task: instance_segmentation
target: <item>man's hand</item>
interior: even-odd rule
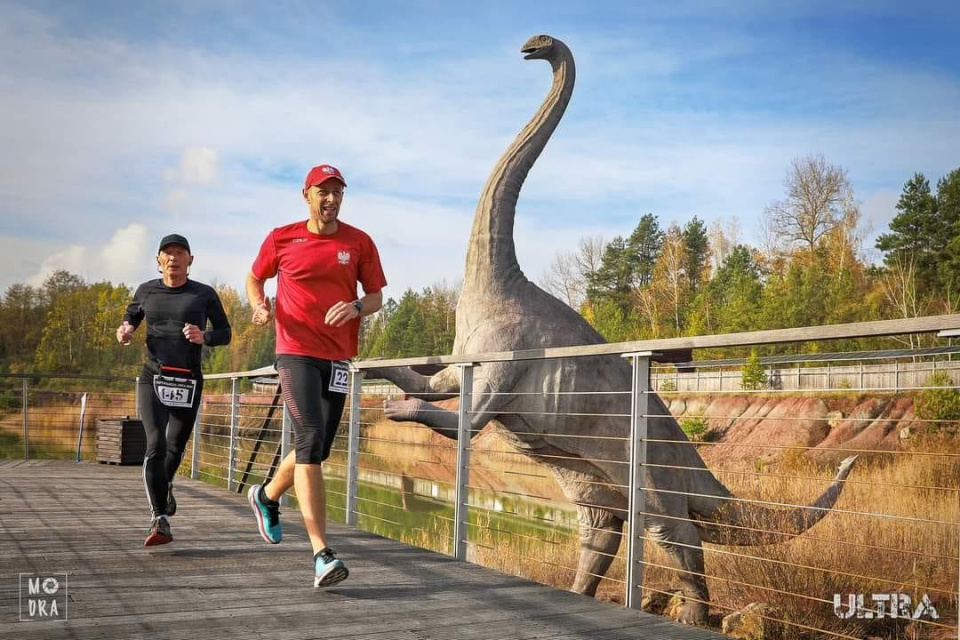
[[[328,311],[325,317],[325,323],[337,327],[341,327],[349,321],[357,318],[361,315],[354,305],[352,301],[347,302],[341,301],[333,305]]]
[[[116,330],[116,339],[124,346],[131,344],[133,333],[135,332],[136,328],[131,325],[128,321],[124,321]]]
[[[198,326],[192,324],[186,323],[182,331],[187,340],[192,343],[203,345],[204,343],[204,334]]]
[[[273,315],[269,298],[266,298],[256,306],[252,318],[253,325],[263,326],[269,323],[273,319]]]

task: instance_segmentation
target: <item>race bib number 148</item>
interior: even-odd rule
[[[180,408],[191,408],[193,404],[196,387],[196,380],[187,378],[171,377],[158,375],[154,377],[154,386],[156,394],[161,403],[167,407]]]

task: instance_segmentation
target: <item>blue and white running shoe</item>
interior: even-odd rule
[[[315,574],[314,587],[329,587],[340,583],[348,577],[349,573],[343,562],[335,557],[335,552],[328,547],[322,550],[315,555]]]

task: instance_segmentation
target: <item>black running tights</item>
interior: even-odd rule
[[[193,408],[186,409],[170,408],[163,405],[156,396],[150,376],[145,376],[137,386],[137,396],[141,418],[146,436],[146,451],[143,467],[143,479],[153,516],[166,515],[168,486],[176,474],[185,452],[185,448],[192,432],[201,399],[203,380],[198,381]]]

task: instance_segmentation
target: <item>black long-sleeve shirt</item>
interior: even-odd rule
[[[204,344],[208,346],[228,345],[231,340],[232,334],[228,319],[216,291],[208,285],[190,280],[180,287],[167,287],[160,278],[142,283],[136,290],[133,301],[129,304],[123,319],[136,328],[145,318],[147,322],[147,332],[146,341],[148,356],[144,364],[144,373],[157,374],[161,365],[190,369],[200,377],[202,345],[189,342],[182,332],[186,323],[194,324],[204,331]],[[213,329],[205,330],[209,319]]]

